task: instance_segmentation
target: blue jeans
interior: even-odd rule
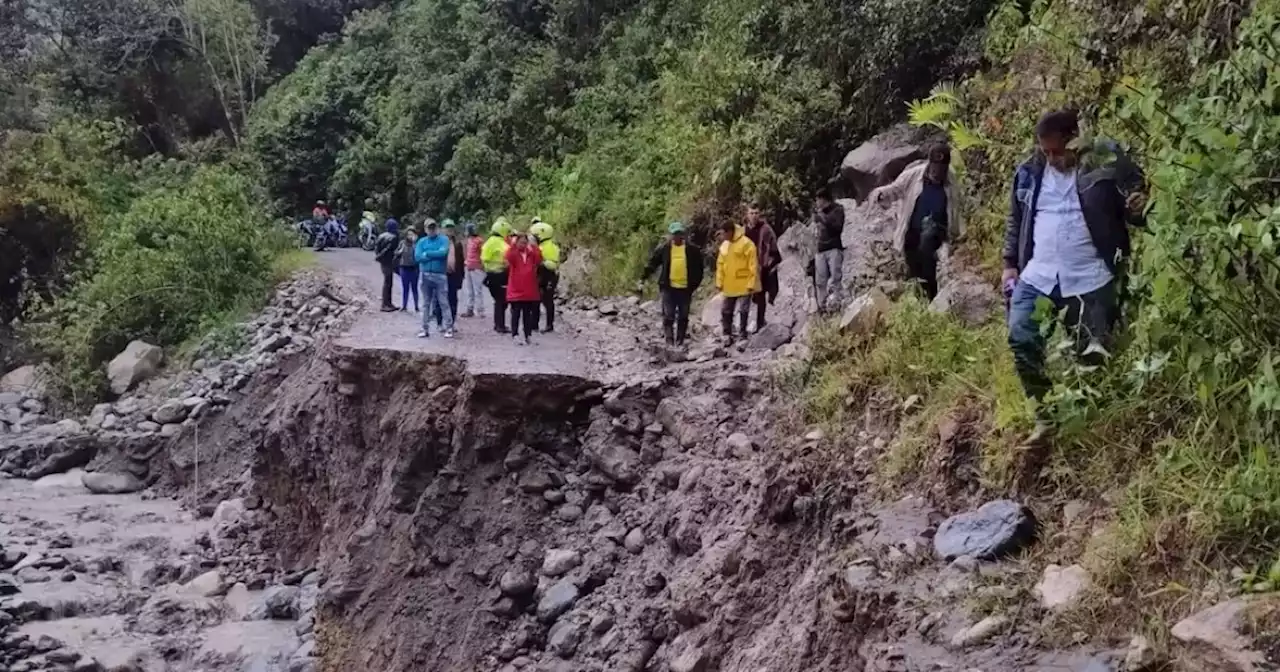
[[[435,311],[439,311],[443,319],[443,331],[450,331],[454,330],[454,316],[448,299],[449,295],[449,285],[447,276],[442,273],[434,273],[422,272],[421,277],[421,283],[422,297],[424,302],[422,314],[422,328],[424,332],[429,332],[429,323]]]
[[[1035,315],[1037,301],[1043,296],[1051,302],[1056,314],[1066,308],[1064,323],[1074,334],[1077,355],[1082,354],[1090,342],[1096,341],[1104,347],[1109,347],[1115,299],[1115,281],[1110,282],[1101,288],[1078,297],[1063,297],[1056,286],[1052,293],[1046,294],[1019,278],[1011,297],[1008,317],[1009,341],[1016,370],[1027,396],[1041,400],[1053,386],[1045,371],[1046,337],[1042,333]]]
[[[408,310],[410,296],[412,296],[414,309],[416,310],[420,308],[419,277],[419,269],[417,265],[411,266],[400,266],[399,271],[402,287],[402,309]]]

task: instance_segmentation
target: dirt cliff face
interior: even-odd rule
[[[760,386],[753,376],[721,376],[715,384],[698,371],[603,389],[591,380],[569,376],[469,374],[456,359],[396,352],[337,349],[286,379],[270,409],[253,459],[256,493],[276,521],[268,546],[277,549],[279,567],[319,568],[324,577],[317,622],[324,669],[433,670],[517,669],[537,662],[548,669],[641,670],[664,659],[671,669],[850,669],[863,628],[846,628],[829,616],[826,566],[812,550],[813,530],[804,524],[804,485],[769,467],[768,443],[746,437],[767,435]]]

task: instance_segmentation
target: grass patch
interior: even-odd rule
[[[876,465],[887,484],[900,488],[912,482],[925,468],[937,439],[937,426],[951,415],[980,416],[991,429],[981,445],[982,461],[999,468],[984,470],[998,481],[1008,480],[1008,465],[1015,463],[1012,437],[1030,425],[1025,401],[1005,351],[1003,328],[994,324],[977,329],[968,328],[949,315],[931,312],[922,300],[912,295],[900,301],[886,319],[884,331],[873,340],[840,332],[836,324],[826,321],[812,331],[813,366],[802,398],[807,418],[835,434],[860,423],[865,404],[875,395],[886,395],[899,404],[910,400],[895,437]]]

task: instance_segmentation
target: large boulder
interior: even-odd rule
[[[925,158],[925,149],[929,143],[940,137],[937,131],[901,124],[875,136],[847,154],[841,165],[841,176],[850,188],[855,199],[863,202],[875,188],[892,182],[912,162]]]
[[[1024,505],[1008,500],[997,500],[985,504],[976,510],[952,516],[940,525],[934,536],[935,551],[939,557],[949,560],[965,555],[978,559],[995,559],[1021,549],[1034,539],[1036,527],[1035,520],[1031,513]]]
[[[34,365],[26,365],[13,370],[5,374],[0,380],[0,393],[12,393],[30,397],[42,397],[46,395],[45,373],[42,369]]]
[[[1251,672],[1276,669],[1269,664],[1268,657],[1251,634],[1259,623],[1274,623],[1274,619],[1280,612],[1280,592],[1261,595],[1249,595],[1235,598],[1191,615],[1176,624],[1171,632],[1174,637],[1188,646],[1194,665],[1190,668],[1212,672]]]
[[[111,390],[116,395],[122,395],[139,383],[155,375],[163,361],[163,350],[159,347],[140,341],[133,341],[108,364],[107,372]]]
[[[125,472],[85,472],[82,476],[82,483],[86,489],[96,494],[123,494],[137,492],[146,486],[133,474]]]

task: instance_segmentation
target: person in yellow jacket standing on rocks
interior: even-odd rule
[[[734,342],[733,317],[736,310],[739,317],[738,337],[745,340],[747,336],[747,326],[752,294],[759,291],[761,287],[756,247],[746,234],[744,228],[727,219],[720,225],[721,243],[716,262],[716,286],[723,296],[721,315],[723,335],[728,345]]]
[[[490,234],[481,249],[481,263],[486,274],[485,283],[489,290],[494,302],[494,331],[498,333],[508,333],[505,323],[506,306],[507,268],[506,256],[509,246],[507,239],[511,232],[511,227],[505,218],[500,217],[491,225]]]
[[[542,308],[546,316],[546,324],[541,328],[542,333],[550,333],[554,331],[555,313],[555,294],[558,286],[561,257],[560,247],[554,239],[555,232],[553,226],[536,219],[529,232],[537,242],[542,256],[542,263],[538,271],[538,278]]]

